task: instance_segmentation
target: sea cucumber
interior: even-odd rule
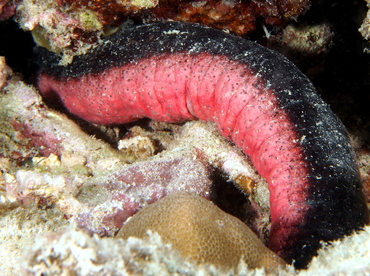
[[[214,121],[222,134],[249,155],[258,172],[269,182],[272,227],[271,225],[269,247],[290,263],[293,259],[296,267],[305,267],[320,246],[320,241],[334,240],[361,228],[368,220],[368,213],[362,191],[358,169],[345,127],[328,106],[317,94],[313,85],[293,64],[281,55],[250,41],[220,31],[194,24],[174,22],[161,22],[124,29],[111,36],[100,46],[88,54],[76,57],[71,65],[59,67],[57,55],[41,51],[40,58],[41,69],[38,79],[38,86],[43,95],[48,98],[59,97],[69,111],[88,121],[100,124],[122,124],[146,117],[159,121],[174,122],[196,119]]]

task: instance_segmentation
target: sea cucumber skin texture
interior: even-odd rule
[[[312,84],[295,66],[281,55],[249,41],[219,31],[193,24],[174,22],[162,22],[120,31],[91,53],[76,58],[68,67],[57,66],[57,59],[50,54],[42,54],[41,59],[42,68],[38,81],[39,90],[47,97],[59,96],[69,111],[88,121],[101,124],[125,123],[146,117],[161,121],[176,122],[198,118],[215,122],[223,135],[241,148],[251,159],[257,170],[269,182],[272,227],[271,227],[269,247],[289,262],[294,260],[297,267],[305,267],[320,246],[320,240],[328,241],[339,238],[361,228],[368,220],[368,214],[361,188],[361,183],[353,152],[344,126],[317,94]]]

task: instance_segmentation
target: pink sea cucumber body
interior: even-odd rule
[[[90,55],[82,57],[69,67],[62,67],[44,57],[44,68],[39,77],[38,85],[41,92],[47,97],[58,95],[69,111],[91,122],[102,124],[126,123],[145,117],[160,121],[175,122],[198,119],[216,122],[221,133],[249,155],[258,172],[268,181],[270,193],[271,219],[270,247],[287,260],[295,259],[298,267],[305,266],[319,246],[319,241],[335,239],[363,226],[367,219],[366,205],[361,192],[361,186],[353,154],[344,126],[316,94],[312,85],[294,66],[281,56],[256,44],[218,31],[192,24],[168,22],[133,28],[120,34],[120,38],[112,38],[106,43],[117,46],[105,46]]]
[[[296,179],[298,186],[306,180],[307,171],[302,160],[303,154],[298,146],[295,133],[289,131],[292,127],[285,111],[279,107],[271,91],[262,91],[254,86],[258,81],[245,66],[234,64],[224,57],[205,54],[189,57],[184,54],[178,54],[170,57],[161,57],[143,61],[120,68],[112,68],[99,75],[88,75],[61,83],[43,76],[39,82],[40,91],[57,91],[69,111],[92,122],[102,124],[127,123],[140,118],[148,117],[159,121],[176,122],[198,118],[216,122],[222,134],[229,138],[249,155],[258,171],[274,188],[270,190],[271,202],[280,202],[271,206],[272,224],[278,224],[278,220],[286,217],[285,226],[290,228],[303,219],[303,212],[298,211],[307,209],[307,189],[300,188],[300,194],[294,194],[296,190],[290,178]]]

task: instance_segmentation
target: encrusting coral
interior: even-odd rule
[[[126,239],[132,236],[140,238],[144,238],[147,234],[148,230],[158,233],[165,243],[171,243],[174,249],[178,250],[183,256],[200,264],[205,263],[213,264],[228,269],[237,267],[241,259],[251,268],[262,267],[272,271],[274,269],[286,263],[274,253],[265,247],[255,234],[243,223],[234,217],[224,212],[211,202],[193,193],[181,192],[171,194],[141,210],[124,225],[116,236],[118,238]]]
[[[220,29],[229,31],[238,35],[246,35],[254,31],[259,24],[266,24],[272,26],[281,26],[288,21],[293,20],[307,11],[310,5],[311,0],[293,0],[265,1],[255,0],[235,1],[205,0],[207,1],[189,0],[182,1],[164,0],[65,0],[54,1],[48,0],[40,1],[30,0],[8,1],[0,0],[0,21],[13,16],[24,30],[31,31],[37,44],[63,55],[62,64],[69,64],[76,55],[84,54],[101,42],[103,37],[116,31],[123,22],[130,23],[132,18],[135,22],[152,22],[164,20],[171,20],[198,23]]]

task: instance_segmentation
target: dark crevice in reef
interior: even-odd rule
[[[268,214],[264,213],[256,203],[252,204],[249,198],[249,196],[244,193],[232,182],[227,180],[227,176],[220,170],[215,167],[211,175],[212,185],[210,191],[210,200],[223,211],[237,218],[243,222],[262,240],[268,241],[269,229],[264,227],[264,225],[259,223],[263,217]]]
[[[19,24],[9,19],[4,21],[0,21],[0,56],[5,56],[7,65],[9,65],[14,71],[23,75],[25,80],[28,81],[33,73],[38,69],[33,63],[33,49],[35,46],[31,33],[23,31],[18,25]]]
[[[324,66],[322,72],[313,81],[319,92],[327,103],[329,103],[334,112],[339,116],[349,131],[354,133],[362,138],[364,143],[370,142],[370,125],[369,121],[370,115],[370,110],[369,106],[370,100],[370,64],[370,53],[365,53],[364,49],[367,43],[362,37],[358,30],[366,15],[367,9],[366,2],[362,0],[344,1],[318,1],[316,0],[307,14],[298,20],[307,20],[311,23],[316,23],[317,20],[329,22],[333,33],[333,40],[329,51],[325,57]]]
[[[238,218],[242,221],[248,221],[253,220],[254,215],[251,206],[251,204],[247,196],[238,189],[233,182],[227,180],[225,175],[220,170],[215,168],[211,176],[212,181],[212,185],[210,193],[211,201],[221,209],[226,212]]]

